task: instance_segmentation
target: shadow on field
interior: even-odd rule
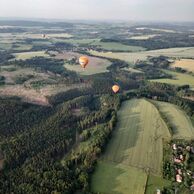
[[[112,173],[110,174],[111,176],[109,178],[109,192],[106,194],[125,194],[125,192],[118,191],[118,190],[122,190],[123,189],[123,185],[120,184],[122,183],[118,181],[118,177],[123,176],[121,175],[127,172],[125,170],[121,168],[116,165],[111,167],[113,168],[111,169]]]
[[[130,158],[129,157],[129,149],[136,146],[139,135],[141,131],[141,119],[140,121],[141,114],[139,108],[137,111],[137,107],[141,107],[140,102],[141,101],[137,101],[134,103],[129,107],[130,106],[125,106],[122,112],[119,116],[117,126],[113,134],[112,139],[108,145],[105,153],[103,158],[106,160],[118,163],[129,163]]]
[[[175,124],[177,123],[171,121],[175,120],[174,119],[174,117],[172,116],[170,111],[162,111],[165,116],[167,121],[169,124],[171,128],[173,135],[177,135],[179,131],[178,130],[179,126]]]
[[[116,164],[114,163],[108,162],[104,162],[104,161],[98,163],[94,174],[93,175],[92,180],[92,184],[91,188],[93,192],[98,193],[98,192],[102,193],[111,194],[127,194],[127,192],[123,192],[123,186],[126,187],[128,186],[122,181],[125,180],[125,176],[123,177],[121,176],[125,173],[125,169],[124,169]],[[126,190],[125,188],[124,190]]]
[[[130,161],[128,153],[127,155],[127,150],[136,146],[139,136],[142,130],[141,127],[140,113],[138,112],[130,114],[129,115],[128,121],[125,128],[125,132],[124,130],[121,130],[121,133],[125,133],[123,135],[124,138],[123,141],[124,146],[122,146],[122,148],[121,153],[122,157],[120,162]],[[130,124],[129,122],[130,120]],[[138,154],[137,152],[136,154]]]

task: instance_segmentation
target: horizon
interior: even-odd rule
[[[145,23],[145,25],[148,24],[173,24],[171,23],[178,24],[184,24],[188,23],[190,24],[194,24],[194,21],[185,20],[185,21],[161,20],[128,20],[110,19],[70,19],[62,18],[64,19],[52,18],[40,18],[36,17],[32,18],[28,17],[0,17],[0,21],[11,21],[11,22],[15,21],[38,22],[48,22],[52,23],[54,22],[58,23],[62,22],[67,23],[104,23],[127,23],[140,24]]]
[[[164,0],[161,2],[157,2],[154,0],[139,0],[135,1],[129,0],[109,0],[105,1],[99,0],[95,0],[91,2],[90,0],[73,0],[70,2],[64,2],[64,0],[58,0],[58,4],[53,0],[27,0],[28,2],[21,0],[17,1],[11,0],[2,0],[0,3],[0,17],[7,18],[29,18],[35,20],[41,18],[45,20],[76,20],[99,21],[122,21],[126,22],[135,21],[160,22],[194,22],[194,0],[189,0],[185,1],[181,0]]]

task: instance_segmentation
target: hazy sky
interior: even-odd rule
[[[163,21],[194,21],[194,0],[0,0],[0,17],[16,17],[39,18],[45,18],[68,19],[73,19],[110,20],[145,20],[154,21],[158,20]]]

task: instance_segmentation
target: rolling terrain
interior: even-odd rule
[[[155,103],[161,113],[165,115],[169,123],[172,125],[173,129],[174,132],[172,137],[175,139],[194,139],[194,128],[190,119],[188,115],[177,106],[172,104],[163,102],[156,101],[155,100],[154,105]]]
[[[100,56],[109,58],[113,58],[117,59],[124,60],[127,62],[134,64],[136,61],[141,60],[146,60],[148,56],[159,56],[161,55],[176,58],[192,58],[194,57],[193,55],[194,49],[193,47],[189,47],[187,48],[174,48],[162,49],[147,51],[135,52],[131,53],[123,52],[122,53],[116,52],[117,53],[109,52],[100,52],[92,50],[91,49],[90,54],[97,56]]]
[[[143,190],[145,190],[145,183],[149,173],[161,176],[162,174],[163,146],[163,138],[170,139],[170,134],[166,125],[160,116],[156,108],[149,102],[143,99],[139,100],[135,99],[123,103],[121,108],[118,113],[118,121],[117,126],[112,136],[112,138],[106,149],[104,154],[102,155],[92,179],[92,188],[95,192],[110,193],[118,193],[127,194],[129,189],[134,193],[143,193]],[[140,173],[141,180],[133,182],[135,178],[133,175],[138,173]],[[106,185],[110,185],[115,182],[116,182],[114,187],[107,188]],[[105,168],[110,171],[111,173],[106,172]],[[129,180],[130,185],[126,184]],[[126,170],[121,170],[124,168]],[[127,175],[131,174],[131,176]]]
[[[1,172],[0,181],[0,193],[6,194],[15,193],[26,193],[49,194],[53,193],[82,194],[155,194],[158,189],[165,194],[185,191],[190,191],[193,180],[191,175],[180,184],[176,183],[176,172],[172,156],[179,158],[179,152],[172,153],[172,142],[192,147],[192,142],[194,138],[194,128],[192,124],[194,117],[194,78],[193,74],[194,44],[194,25],[188,24],[158,24],[100,23],[54,22],[0,21],[0,168]],[[178,167],[187,175],[187,167],[194,174],[193,159],[192,151],[183,152],[184,162]],[[86,56],[89,62],[85,69],[80,66],[79,61],[80,56]],[[120,89],[117,94],[112,91],[112,85],[117,85]]]

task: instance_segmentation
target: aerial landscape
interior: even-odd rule
[[[152,16],[147,12],[139,16],[141,21],[129,21],[125,18],[119,17],[110,17],[103,8],[101,18],[86,15],[79,13],[80,18],[71,18],[71,2],[67,3],[66,14],[70,14],[69,18],[65,15],[45,15],[44,19],[35,18],[29,14],[34,11],[34,7],[28,7],[29,13],[10,10],[3,11],[2,7],[14,0],[0,3],[0,171],[0,194],[190,194],[194,193],[194,14],[189,18],[180,19],[180,17],[162,20],[156,13],[156,20],[151,20]],[[79,0],[94,8],[94,16],[98,7],[86,0]],[[121,8],[126,11],[123,7],[132,5],[125,0],[121,0]],[[45,14],[51,9],[53,0],[48,0],[48,11],[45,7]],[[182,4],[179,0],[175,9],[179,10]],[[85,7],[78,3],[75,9]],[[188,6],[194,5],[194,1],[190,0]],[[113,1],[112,7],[109,11],[116,8]],[[148,0],[149,4],[153,4],[153,0]],[[14,18],[12,13],[19,17]],[[56,20],[50,19],[59,16]],[[63,8],[58,7],[59,11]],[[121,10],[117,13],[122,14]]]

